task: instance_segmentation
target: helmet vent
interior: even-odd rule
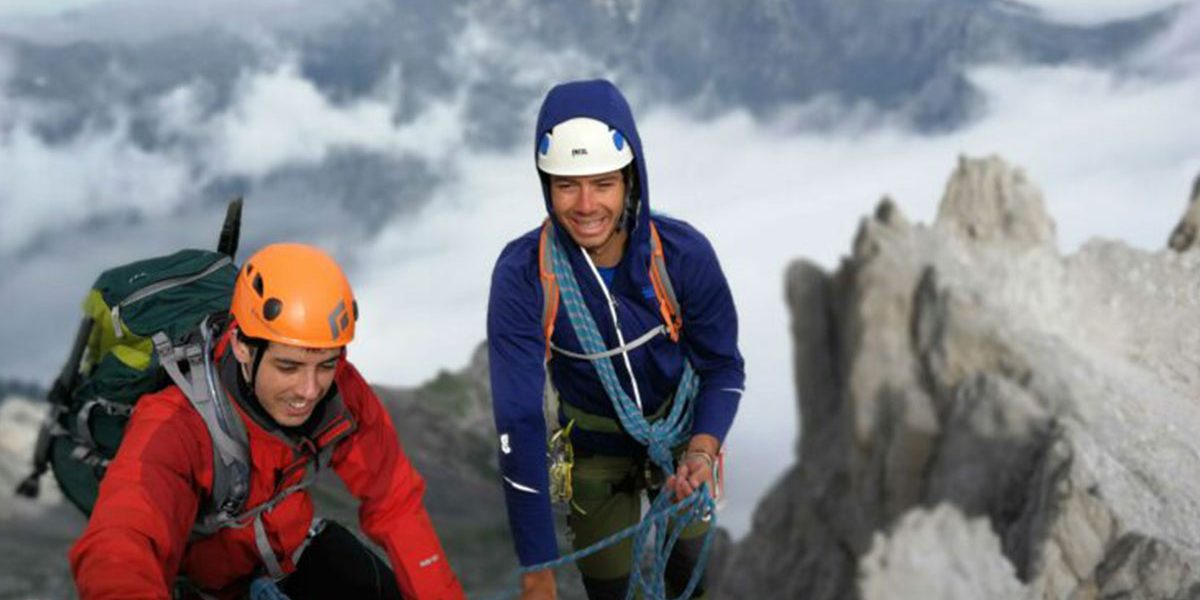
[[[276,298],[270,298],[264,303],[263,310],[263,315],[266,321],[272,321],[278,317],[281,313],[283,308],[283,302]]]
[[[264,293],[264,287],[263,280],[261,274],[256,275],[253,281],[253,287],[257,294],[261,297]]]

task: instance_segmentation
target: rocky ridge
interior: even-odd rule
[[[930,598],[1200,598],[1200,477],[1200,328],[1194,324],[1200,305],[1200,252],[1139,251],[1113,241],[1091,241],[1071,256],[1061,256],[1040,193],[1021,171],[995,158],[959,160],[933,226],[910,223],[886,197],[860,228],[850,256],[831,274],[804,260],[793,263],[786,276],[802,427],[797,463],[758,506],[752,531],[720,564],[721,598],[883,599]]]

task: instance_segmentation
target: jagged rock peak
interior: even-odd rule
[[[908,225],[907,221],[894,200],[890,196],[886,195],[881,199],[875,210],[874,215],[875,220],[886,225],[899,226]]]
[[[792,263],[787,280],[801,425],[799,460],[759,505],[751,532],[731,550],[714,588],[720,598],[803,598],[807,600],[907,600],[941,598],[1060,600],[1094,598],[1200,599],[1200,478],[1200,375],[1200,329],[1188,325],[1199,309],[1200,256],[1142,252],[1115,241],[1090,241],[1071,256],[1059,256],[1039,192],[1021,174],[998,159],[963,160],[951,177],[937,226],[902,225],[886,200],[861,223],[852,255],[829,275],[810,263]]]
[[[882,242],[881,237],[887,237],[902,234],[911,226],[893,199],[889,195],[884,195],[874,210],[872,217],[862,219],[853,244],[853,256],[860,260],[866,260],[873,256],[879,251],[879,247]]]
[[[1046,211],[1041,191],[1027,179],[1023,170],[1010,165],[995,155],[977,160],[960,155],[957,167],[948,182],[939,209],[936,226],[952,232],[962,239],[975,242],[1000,243],[1030,248],[1039,246],[1054,248],[1056,244],[1055,224]]]
[[[1168,247],[1180,253],[1196,246],[1197,238],[1200,231],[1200,175],[1198,175],[1193,184],[1191,198],[1183,216],[1178,224],[1172,232],[1168,241]]]

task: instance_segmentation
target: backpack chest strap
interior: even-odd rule
[[[250,508],[235,514],[220,511],[205,515],[193,528],[192,539],[211,535],[225,528],[241,528],[253,523],[257,523],[263,514],[271,511],[292,495],[309,487],[314,483],[319,472],[329,464],[335,448],[331,446],[323,449],[314,460],[310,460],[304,467],[305,473],[301,480],[277,492],[270,498]]]

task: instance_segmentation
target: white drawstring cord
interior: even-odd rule
[[[579,248],[604,294],[606,298],[609,310],[621,349],[627,346],[619,324],[615,310],[615,304],[604,281],[586,250],[581,247]],[[632,384],[635,402],[639,410],[643,410],[643,405],[640,396],[638,385],[632,369],[631,362],[627,352],[622,350],[621,354]]]

